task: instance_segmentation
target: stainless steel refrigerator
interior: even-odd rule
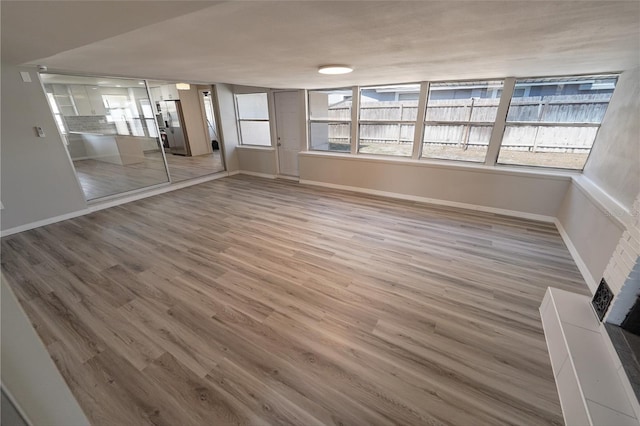
[[[188,138],[184,124],[184,118],[180,101],[178,100],[171,100],[167,101],[159,101],[155,103],[158,111],[158,123],[161,133],[166,134],[167,142],[169,146],[170,153],[177,155],[191,156],[190,148]]]

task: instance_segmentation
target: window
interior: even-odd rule
[[[309,125],[310,145],[310,150],[350,152],[351,132],[352,88],[344,89],[312,90],[308,92]]]
[[[147,132],[148,136],[154,138],[158,136],[156,128],[156,121],[151,104],[150,99],[140,99],[139,101],[143,116],[145,120],[144,122],[144,126]]]
[[[241,144],[246,145],[267,146],[271,146],[271,140],[267,93],[252,93],[250,94],[236,94],[235,96],[239,131]]]
[[[64,135],[67,133],[64,123],[63,117],[58,107],[53,93],[48,92],[46,93],[49,103],[50,107],[53,113],[56,124],[61,134]]]
[[[362,88],[360,92],[359,119],[359,128],[358,153],[389,155],[411,157],[412,155],[415,126],[417,116],[420,88],[420,84],[406,84],[404,85],[393,85]]]
[[[498,164],[521,165],[581,170],[584,166],[593,144],[616,84],[617,77],[612,75],[602,76],[528,79],[517,80],[507,116],[506,125],[498,158]]]
[[[133,121],[133,114],[130,108],[130,102],[128,96],[124,95],[102,95],[104,105],[106,112],[106,120],[111,123],[115,124],[118,135],[130,135],[131,133]]]
[[[434,83],[430,84],[427,104],[422,152],[422,157],[477,162],[484,162],[491,136],[503,87],[503,81],[475,81],[477,82]]]

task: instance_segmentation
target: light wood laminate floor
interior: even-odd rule
[[[238,424],[351,425],[439,425],[562,424],[562,417],[538,311],[547,285],[587,294],[588,290],[553,224],[298,185],[293,182],[234,176],[175,191],[1,239],[4,273],[81,406],[94,425],[215,425]]]
[[[91,159],[75,160],[74,166],[87,201],[168,182],[168,177],[166,173],[161,151],[145,152],[145,158],[143,162],[126,165],[120,165]],[[204,176],[224,170],[220,150],[213,153],[190,157],[175,155],[166,152],[167,163],[173,183]]]

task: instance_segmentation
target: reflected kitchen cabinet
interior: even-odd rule
[[[100,91],[97,87],[86,86],[82,85],[72,85],[68,87],[71,94],[77,111],[77,115],[81,116],[100,115],[106,115],[106,112]]]
[[[160,100],[179,100],[180,98],[175,84],[169,84],[161,86],[160,91],[161,91],[160,96]]]
[[[77,113],[72,96],[67,85],[61,84],[51,84],[48,92],[53,93],[54,98],[59,110],[62,115],[66,116],[70,116],[77,115]]]

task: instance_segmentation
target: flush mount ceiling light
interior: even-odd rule
[[[345,74],[349,73],[353,71],[353,68],[350,67],[345,65],[325,65],[318,68],[318,72],[322,74],[336,75],[341,74]]]
[[[190,84],[186,83],[176,83],[176,86],[177,90],[190,90]]]

